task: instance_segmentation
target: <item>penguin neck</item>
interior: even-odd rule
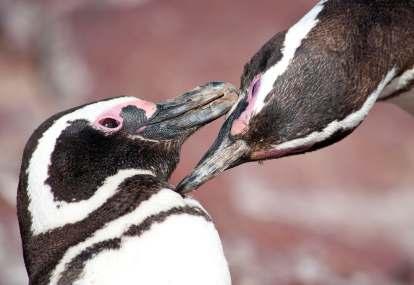
[[[347,58],[343,58],[341,64],[349,68],[352,76],[348,78],[352,91],[352,86],[358,86],[361,93],[354,95],[364,97],[362,93],[370,85],[384,79],[385,74],[393,68],[395,69],[395,75],[378,96],[376,101],[387,101],[394,104],[414,115],[414,88],[414,53],[412,47],[414,43],[414,35],[412,27],[414,23],[414,2],[406,0],[400,1],[388,1],[380,0],[363,2],[356,0],[352,0],[334,4],[338,1],[327,1],[326,9],[321,13],[320,24],[330,28],[334,31],[342,31],[331,39],[322,37],[318,39],[327,42],[328,52],[336,52],[345,54],[349,51]],[[329,27],[330,18],[335,16],[339,19],[335,26]],[[345,10],[337,9],[343,5],[349,8],[349,14]]]
[[[84,273],[88,271],[89,262],[94,263],[96,258],[99,256],[101,261],[94,264],[103,269],[113,262],[105,258],[105,254],[110,252],[115,253],[120,258],[131,260],[129,256],[136,254],[147,254],[153,250],[154,252],[153,259],[157,253],[159,259],[168,258],[163,251],[156,250],[160,247],[164,247],[170,244],[171,241],[167,231],[174,231],[170,234],[185,232],[183,227],[174,223],[166,228],[167,232],[161,235],[155,234],[148,244],[148,234],[151,235],[152,231],[156,224],[162,224],[170,217],[175,215],[178,216],[184,213],[193,216],[201,217],[210,222],[210,218],[202,209],[198,204],[188,199],[184,199],[177,193],[168,189],[160,189],[157,193],[153,194],[150,198],[140,203],[140,206],[118,218],[106,224],[91,236],[70,248],[59,261],[50,276],[51,284],[71,284]],[[125,244],[133,241],[138,244],[142,242],[141,237],[144,241],[145,249],[138,245],[135,249],[130,252],[124,248]],[[135,267],[133,270],[125,268],[123,272],[128,275],[137,273]],[[184,227],[190,225],[185,222]]]
[[[22,209],[28,199],[26,190],[23,195],[21,189],[19,189],[19,196],[25,196],[23,200],[18,202],[19,216],[19,221],[21,230],[25,263],[30,279],[33,284],[47,284],[53,270],[69,249],[83,242],[94,235],[97,231],[114,222],[120,219],[124,219],[132,212],[140,211],[141,215],[146,216],[145,209],[141,211],[141,205],[155,195],[162,189],[167,187],[166,183],[160,181],[155,177],[151,175],[135,175],[125,177],[118,185],[112,196],[105,197],[97,207],[84,215],[85,217],[80,220],[73,221],[38,234],[33,233],[31,226],[32,213],[27,209]],[[19,187],[23,186],[22,182]],[[38,189],[41,191],[46,189]]]
[[[258,152],[254,159],[272,158],[319,149],[338,141],[354,130],[365,118],[376,102],[388,98],[401,107],[414,113],[413,99],[414,59],[413,45],[414,5],[412,1],[367,1],[352,0],[348,1],[322,1],[301,20],[286,32],[276,35],[258,52],[246,66],[241,85],[246,94],[256,88],[254,105],[251,109],[256,115],[256,121],[248,121],[255,116],[248,116],[243,125],[250,124],[250,128],[259,130],[252,133],[253,140],[268,131],[270,124],[259,124],[273,118],[272,123],[287,132],[275,135],[275,143],[270,146],[271,152]],[[291,123],[292,109],[297,111],[295,124]],[[281,117],[272,117],[274,109],[281,110]],[[260,77],[260,84],[255,88],[255,77]],[[254,125],[255,122],[265,130],[261,129]]]

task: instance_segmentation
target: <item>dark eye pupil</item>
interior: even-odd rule
[[[255,96],[257,91],[258,91],[259,84],[259,80],[257,80],[254,84],[252,88],[252,96]]]
[[[99,123],[103,126],[107,128],[113,129],[118,127],[120,123],[116,119],[110,118],[106,118],[102,119]]]

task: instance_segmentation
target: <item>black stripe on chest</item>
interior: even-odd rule
[[[148,200],[161,189],[167,187],[166,183],[159,182],[156,177],[145,175],[138,175],[127,179],[120,185],[116,194],[110,198],[100,207],[83,220],[73,224],[68,224],[64,226],[33,237],[25,244],[27,253],[28,251],[26,262],[32,284],[49,284],[51,273],[63,257],[68,248],[72,247],[86,240],[106,224],[133,211],[140,206],[143,202]]]
[[[121,248],[122,238],[115,238],[96,243],[85,249],[70,262],[65,266],[65,270],[62,274],[58,282],[58,285],[62,285],[71,284],[79,279],[88,261],[89,260],[95,257],[100,253],[106,250],[116,250]],[[151,229],[153,225],[161,223],[168,219],[170,217],[183,214],[205,218],[206,221],[211,222],[211,218],[207,215],[205,211],[198,207],[190,206],[185,206],[183,207],[175,207],[171,209],[148,217],[142,222],[140,224],[131,226],[121,237],[139,237]]]

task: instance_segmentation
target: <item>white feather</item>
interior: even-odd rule
[[[296,51],[312,29],[316,26],[319,21],[317,18],[320,13],[323,10],[326,0],[321,1],[315,6],[297,23],[288,30],[285,36],[284,45],[282,51],[282,56],[281,60],[271,67],[262,75],[257,95],[257,100],[254,109],[254,114],[259,113],[265,105],[265,98],[273,88],[273,86],[278,77],[282,75],[288,68],[288,67],[295,55]]]
[[[384,90],[379,97],[398,106],[408,112],[414,115],[414,88],[405,92],[403,92],[397,96],[393,96],[393,94],[409,86],[413,82],[414,78],[414,68],[413,68],[406,71],[400,76],[394,79]]]
[[[121,182],[126,178],[135,174],[130,171],[123,172],[116,174],[117,178],[108,178],[108,180],[96,197],[91,197],[89,200],[75,203],[64,203],[55,201],[50,186],[44,183],[48,177],[48,170],[51,163],[51,157],[56,145],[57,140],[60,135],[69,125],[72,120],[83,119],[92,122],[103,112],[112,106],[135,100],[137,99],[133,97],[122,97],[111,100],[104,101],[89,105],[63,116],[54,122],[50,128],[46,130],[38,142],[38,144],[30,159],[29,166],[26,170],[28,177],[28,183],[27,192],[29,199],[29,203],[28,208],[31,214],[32,220],[32,232],[36,235],[65,224],[72,223],[79,221],[105,202],[108,197],[105,192],[109,187],[109,192],[116,190],[117,184]]]
[[[391,96],[396,92],[405,88],[414,80],[414,68],[413,68],[406,71],[401,75],[392,80],[384,89],[382,93],[380,94],[379,99],[387,99],[387,97]]]
[[[402,109],[406,111],[412,115],[414,115],[414,88],[411,89],[411,90],[402,93],[397,96],[390,99],[387,101],[396,105]]]
[[[362,122],[377,100],[379,95],[384,89],[386,85],[390,83],[397,73],[397,69],[393,67],[393,69],[389,71],[385,77],[379,84],[375,91],[371,94],[369,96],[361,108],[357,111],[349,115],[344,119],[340,121],[335,120],[326,126],[322,131],[318,132],[314,132],[305,137],[292,140],[278,145],[274,145],[273,147],[278,150],[286,150],[293,149],[304,146],[309,146],[319,142],[323,141],[328,138],[332,135],[337,131],[341,129],[346,130],[352,129],[359,125]]]
[[[91,284],[110,285],[117,284],[186,285],[227,285],[231,284],[230,276],[218,234],[212,223],[208,222],[203,218],[187,215],[179,215],[170,217],[162,223],[153,225],[151,229],[138,238],[130,237],[122,239],[121,249],[109,250],[98,255],[87,263],[82,279],[74,284],[78,285]]]
[[[81,279],[77,284],[172,284],[207,284],[224,285],[231,284],[230,276],[218,234],[213,224],[200,217],[192,216],[183,213],[177,216],[171,216],[161,223],[153,225],[150,230],[138,237],[122,237],[121,248],[114,250],[107,250],[97,255],[92,259],[88,261]],[[169,189],[162,189],[132,212],[109,223],[86,240],[68,249],[63,257],[51,275],[51,285],[56,284],[68,263],[85,249],[96,243],[121,236],[130,226],[139,224],[149,216],[177,207],[199,205],[193,199],[184,199],[177,193]]]

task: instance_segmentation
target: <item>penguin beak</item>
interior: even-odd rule
[[[148,137],[152,139],[161,140],[182,138],[186,138],[201,127],[227,113],[238,98],[238,90],[232,85],[228,83],[218,82],[211,82],[186,93],[172,100],[157,104],[157,111],[146,123],[142,132],[143,137]]]
[[[222,172],[226,170],[248,161],[248,156],[250,152],[250,148],[246,142],[242,139],[235,139],[230,135],[230,131],[234,116],[230,116],[226,121],[221,129],[219,134],[216,140],[189,176],[185,177],[176,187],[177,192],[184,195],[196,189],[209,180],[220,174]]]

